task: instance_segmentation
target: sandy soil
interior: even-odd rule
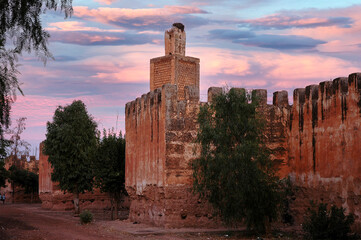
[[[231,231],[224,229],[167,229],[154,227],[143,224],[134,224],[128,220],[120,221],[110,221],[105,219],[109,216],[102,213],[95,213],[95,220],[92,224],[81,225],[78,217],[74,217],[71,212],[61,212],[49,211],[42,209],[39,204],[0,204],[0,240],[60,240],[82,240],[105,239],[103,240],[118,239],[127,239],[131,240],[140,239],[160,240],[167,239],[177,240],[180,239],[205,239],[209,240],[224,239],[257,239],[257,237],[246,237],[244,230]],[[272,236],[260,238],[258,239],[297,239],[297,234],[274,233]]]

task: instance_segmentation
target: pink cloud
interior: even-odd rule
[[[65,21],[61,22],[57,22],[49,23],[49,27],[46,28],[46,30],[51,31],[82,31],[101,32],[125,32],[125,30],[119,29],[102,29],[95,27],[89,27],[85,26],[85,23],[77,21]]]
[[[266,52],[250,51],[241,53],[230,50],[224,49],[202,48],[189,48],[190,55],[200,57],[201,59],[201,83],[203,90],[211,86],[219,86],[226,85],[231,86],[256,88],[260,87],[267,88],[271,88],[276,90],[291,89],[299,87],[304,87],[309,84],[317,84],[322,81],[331,80],[337,77],[346,76],[350,73],[360,71],[358,66],[347,61],[339,58],[308,53],[291,54],[275,52]]]
[[[118,1],[116,0],[94,0],[94,1],[99,3],[108,5],[113,4],[111,3]]]
[[[162,8],[146,8],[140,9],[118,8],[112,8],[102,7],[95,9],[89,9],[89,7],[83,6],[74,6],[74,16],[82,18],[87,19],[98,21],[103,23],[115,25],[124,24],[135,27],[147,26],[161,22],[168,22],[170,17],[175,15],[194,14],[207,13],[207,12],[196,7],[186,6],[165,6]]]

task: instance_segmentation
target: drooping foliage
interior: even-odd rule
[[[44,153],[49,156],[48,160],[51,164],[53,171],[51,177],[52,181],[59,182],[60,189],[77,195],[86,191],[92,191],[94,175],[92,164],[95,157],[97,145],[97,125],[90,114],[88,114],[85,104],[78,100],[64,107],[60,106],[55,111],[52,122],[47,122],[47,128],[46,139],[44,142]],[[78,210],[76,206],[76,213]]]
[[[40,17],[47,9],[51,10],[55,10],[59,9],[64,12],[66,17],[72,14],[72,0],[0,0],[0,143],[0,152],[4,150],[5,146],[4,142],[4,133],[10,123],[10,116],[11,104],[15,101],[17,89],[22,95],[18,80],[18,61],[19,57],[24,51],[29,53],[33,52],[45,63],[47,59],[52,57],[47,46],[49,33],[43,29]]]
[[[113,130],[108,131],[104,130],[103,133],[103,137],[100,142],[98,148],[97,152],[97,156],[94,162],[94,167],[96,184],[102,192],[108,192],[112,200],[112,205],[113,205],[113,200],[116,204],[115,212],[117,213],[119,207],[119,202],[122,194],[126,194],[125,185],[125,139],[123,138],[121,132],[118,136]],[[112,220],[114,217],[114,213],[113,215],[114,205],[112,207]],[[117,214],[115,216],[117,219]]]
[[[248,229],[264,231],[268,221],[276,218],[280,199],[275,171],[269,156],[269,152],[263,143],[263,134],[264,120],[257,110],[257,99],[249,103],[251,97],[244,92],[231,88],[229,92],[216,95],[210,104],[202,105],[198,117],[199,127],[196,142],[200,144],[200,157],[192,162],[194,186],[194,191],[209,201],[217,212],[227,224],[236,224],[246,222]]]

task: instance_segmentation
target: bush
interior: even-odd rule
[[[351,235],[351,226],[354,222],[354,214],[345,215],[345,209],[341,207],[332,206],[328,211],[327,204],[321,203],[317,206],[311,202],[311,208],[308,209],[307,215],[303,224],[303,230],[305,231],[307,239],[331,239],[354,239],[357,237],[355,235]]]
[[[93,218],[93,214],[90,211],[86,210],[82,212],[79,216],[80,216],[80,220],[81,224],[86,224],[92,222]]]

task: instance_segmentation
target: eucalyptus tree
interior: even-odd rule
[[[55,111],[52,122],[47,122],[47,128],[46,139],[44,142],[44,153],[50,157],[48,159],[53,169],[51,176],[52,181],[58,182],[61,190],[68,192],[73,193],[75,214],[80,214],[79,201],[79,193],[83,193],[86,191],[92,191],[93,187],[94,173],[92,164],[96,155],[96,151],[98,142],[97,131],[97,125],[92,116],[88,113],[84,103],[78,100],[64,107],[60,106]]]

